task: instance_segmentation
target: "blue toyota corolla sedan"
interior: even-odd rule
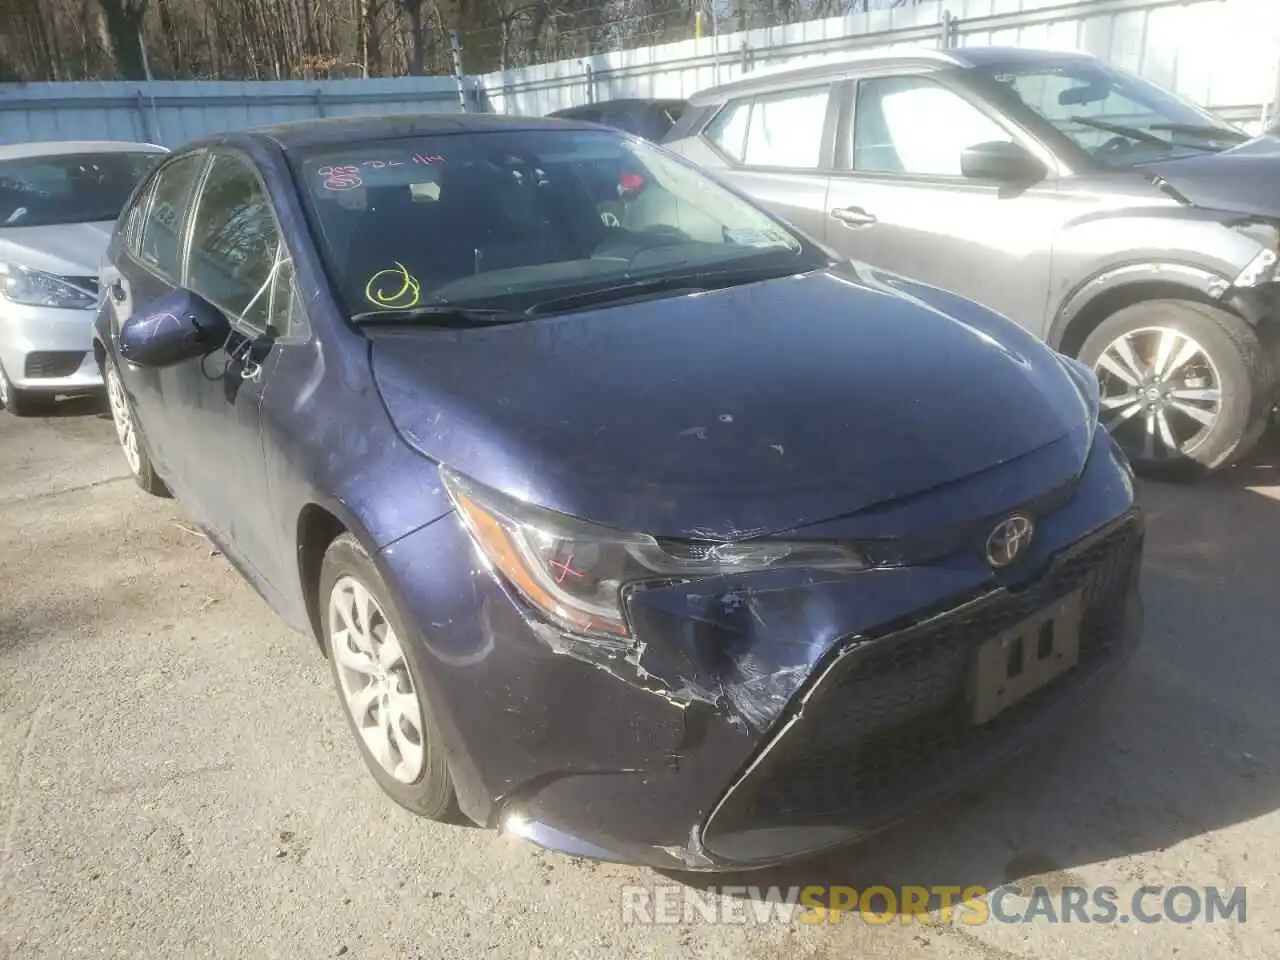
[[[424,817],[465,816],[573,854],[679,869],[727,870],[773,863],[856,839],[981,777],[1073,711],[1135,648],[1141,623],[1138,575],[1144,529],[1126,460],[1098,423],[1099,391],[1091,373],[991,311],[931,287],[844,261],[687,163],[638,138],[582,123],[483,115],[328,120],[218,137],[172,153],[137,190],[122,215],[104,268],[96,340],[117,432],[132,474],[146,491],[174,496],[285,620],[319,640],[366,766],[392,799]]]

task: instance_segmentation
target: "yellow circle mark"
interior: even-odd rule
[[[365,294],[367,299],[376,305],[391,308],[408,308],[418,305],[420,298],[420,283],[403,264],[397,261],[394,267],[381,270],[374,274],[366,284]]]

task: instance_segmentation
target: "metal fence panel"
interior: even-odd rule
[[[0,85],[0,144],[48,140],[97,139],[149,141],[172,147],[209,134],[288,121],[345,115],[460,111],[456,82],[452,77],[407,77],[320,81],[182,81],[41,83]]]
[[[1088,51],[1185,95],[1232,119],[1254,123],[1274,109],[1280,63],[1280,1],[1271,0],[929,0],[923,3],[662,45],[481,75],[493,110],[534,116],[587,102],[625,97],[686,97],[701,89],[738,78],[748,69],[835,59],[854,50],[877,50],[916,46],[1012,45]]]

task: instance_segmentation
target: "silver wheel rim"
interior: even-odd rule
[[[1101,386],[1101,422],[1131,455],[1146,460],[1172,459],[1183,456],[1203,441],[1218,423],[1222,408],[1222,378],[1207,351],[1192,337],[1168,327],[1145,327],[1120,335],[1103,350],[1094,366]]]
[[[412,678],[396,633],[369,589],[353,577],[343,576],[332,587],[328,607],[329,640],[345,704],[366,747],[382,768],[397,781],[410,784],[420,777],[424,760],[424,743],[422,715]]]
[[[133,423],[131,411],[118,374],[115,370],[109,368],[107,372],[107,388],[108,402],[119,441],[133,475],[139,474],[141,465],[137,433]]]
[[[9,407],[10,403],[10,389],[8,381],[3,369],[0,369],[0,406]]]

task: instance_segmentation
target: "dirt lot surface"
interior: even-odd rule
[[[383,797],[362,767],[324,663],[309,638],[288,631],[185,521],[176,503],[146,498],[128,479],[108,421],[74,405],[52,419],[0,418],[0,957],[378,957],[663,958],[723,956],[765,960],[876,958],[1280,957],[1280,475],[1278,445],[1212,484],[1141,487],[1150,520],[1145,644],[1132,668],[1065,733],[974,794],[854,850],[737,882],[762,884],[939,885],[1115,885],[1123,908],[1142,884],[1247,887],[1247,922],[946,924],[938,916],[877,926],[846,914],[841,923],[624,924],[621,886],[674,882],[649,870],[572,861],[496,833],[418,821]]]

